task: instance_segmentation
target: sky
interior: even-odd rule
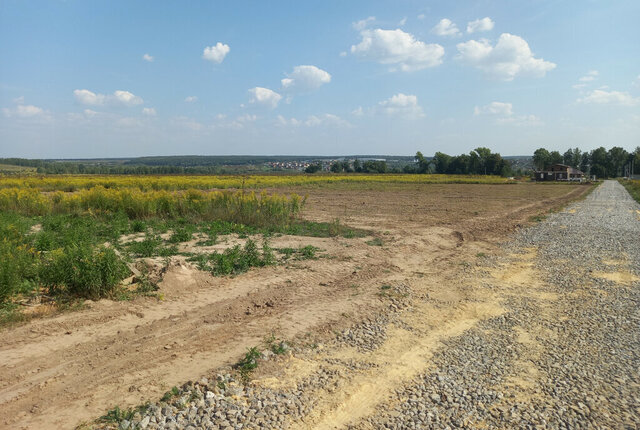
[[[600,146],[619,146],[632,151],[640,142],[640,1],[592,0],[377,1],[170,1],[68,0],[64,1],[0,0],[0,157],[53,158],[129,157],[155,155],[327,155],[371,154],[411,155],[420,150],[427,156],[439,151],[455,155],[483,145],[503,155],[528,155],[540,147],[563,152],[573,146],[587,151]]]

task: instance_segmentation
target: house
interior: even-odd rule
[[[581,171],[570,166],[562,164],[555,164],[545,171],[534,171],[534,177],[536,181],[580,181],[584,180],[584,173]]]

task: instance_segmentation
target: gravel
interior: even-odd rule
[[[640,278],[640,207],[616,181],[606,181],[583,201],[573,204],[565,211],[551,215],[544,222],[522,231],[503,248],[509,253],[521,254],[534,246],[537,250],[535,265],[543,277],[545,292],[557,295],[552,312],[546,312],[541,301],[519,294],[506,298],[507,314],[483,322],[459,337],[450,340],[433,358],[433,371],[425,373],[397,392],[391,402],[396,406],[389,411],[367,419],[354,427],[399,429],[412,428],[546,428],[561,429],[584,428],[640,428],[640,284],[637,280],[625,285],[597,277],[597,272],[627,271]],[[526,363],[536,377],[528,387],[510,384],[514,377],[522,376],[522,363]],[[530,331],[537,347],[533,352],[518,340],[516,326]]]

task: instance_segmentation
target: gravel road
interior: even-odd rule
[[[407,428],[640,428],[640,207],[616,181],[606,181],[585,199],[523,231],[503,247],[515,262],[533,251],[532,268],[540,276],[541,285],[530,288],[531,294],[523,294],[518,287],[506,299],[507,313],[481,323],[461,336],[450,340],[434,358],[434,368],[397,393],[397,407],[389,413],[369,418],[361,426],[396,429]]]
[[[605,181],[584,200],[573,204],[532,227],[520,230],[509,242],[503,244],[500,256],[486,258],[477,271],[486,275],[482,280],[482,288],[499,293],[503,313],[481,321],[460,335],[446,339],[426,363],[424,372],[388,394],[386,403],[375,408],[374,413],[342,428],[362,429],[540,428],[640,428],[640,207],[616,181]],[[210,428],[214,429],[269,428],[315,428],[314,422],[304,419],[315,407],[318,389],[325,395],[349,380],[349,373],[360,371],[353,364],[341,372],[320,370],[287,392],[255,387],[244,387],[228,375],[185,385],[172,407],[159,402],[132,420],[120,423],[120,428]],[[374,355],[378,345],[385,341],[385,326],[405,309],[395,303],[388,314],[338,335],[334,347],[346,342],[361,351]]]

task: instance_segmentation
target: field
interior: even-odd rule
[[[0,407],[4,412],[0,427],[67,428],[84,422],[86,426],[110,426],[121,411],[159,399],[173,388],[222,368],[242,379],[256,379],[258,385],[280,387],[294,364],[297,379],[313,374],[320,362],[295,360],[290,351],[301,354],[332,343],[336,334],[376,317],[391,303],[401,307],[407,286],[438,301],[421,324],[434,327],[446,322],[460,328],[495,311],[488,304],[473,308],[460,303],[481,299],[460,284],[459,275],[496,251],[497,243],[519,227],[533,223],[590,191],[591,186],[511,183],[502,178],[446,177],[435,175],[344,176],[172,177],[9,177],[0,179],[0,226],[2,230],[0,286],[3,319],[0,372]],[[265,349],[276,353],[275,360],[254,360],[246,349]],[[351,353],[331,352],[335,359],[347,360]]]

